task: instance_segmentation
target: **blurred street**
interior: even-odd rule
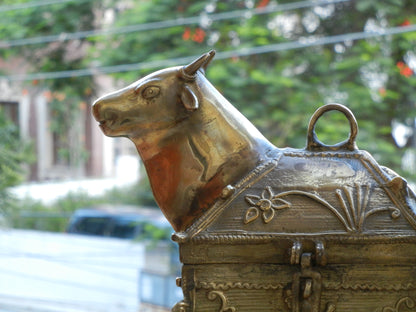
[[[139,274],[144,258],[144,248],[142,244],[126,240],[34,231],[2,229],[0,235],[0,311],[7,312],[33,311],[38,312],[131,312],[136,312],[139,308],[138,284]]]

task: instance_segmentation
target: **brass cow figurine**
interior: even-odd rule
[[[391,170],[381,166],[366,152],[358,149],[355,142],[358,130],[357,122],[349,109],[337,103],[320,107],[310,119],[305,149],[276,148],[211,85],[204,75],[205,68],[216,54],[212,50],[188,65],[169,68],[152,73],[123,89],[98,99],[93,105],[93,113],[105,135],[128,137],[135,144],[147,171],[156,201],[176,232],[172,237],[180,246],[182,277],[177,281],[184,294],[184,300],[173,307],[174,312],[251,312],[255,311],[314,312],[394,312],[416,311],[416,198],[406,181]],[[316,122],[325,112],[336,110],[344,114],[349,122],[351,131],[347,140],[330,146],[320,142],[315,133]]]
[[[135,145],[147,171],[156,201],[175,231],[183,231],[207,210],[220,196],[225,187],[244,176],[266,158],[268,153],[273,153],[276,149],[259,131],[216,90],[204,76],[203,71],[215,55],[213,50],[188,65],[165,69],[151,74],[121,90],[98,99],[93,105],[93,114],[106,136],[127,136]]]

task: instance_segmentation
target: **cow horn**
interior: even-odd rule
[[[215,55],[215,51],[211,49],[211,51],[203,55],[191,63],[183,67],[183,72],[184,76],[189,77],[194,77],[196,73],[200,68],[205,69],[207,65],[208,65]]]

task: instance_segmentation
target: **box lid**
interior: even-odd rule
[[[173,239],[182,244],[191,243],[195,245],[208,243],[227,246],[244,244],[262,246],[270,250],[276,248],[273,254],[287,253],[287,249],[299,242],[304,245],[313,245],[315,249],[318,242],[324,244],[329,255],[328,247],[332,246],[333,250],[341,248],[338,252],[345,255],[333,260],[346,262],[355,251],[359,260],[363,250],[361,246],[372,246],[365,257],[377,262],[390,257],[406,259],[416,256],[416,197],[403,178],[386,168],[380,166],[369,153],[358,149],[355,144],[356,126],[355,119],[349,111],[338,107],[332,109],[341,110],[350,121],[351,131],[349,139],[335,146],[326,146],[317,139],[314,130],[316,120],[328,109],[316,112],[309,125],[307,146],[304,150],[288,149],[281,149],[266,163],[260,165],[241,181],[224,189],[223,196],[211,209],[184,232],[175,234]],[[381,257],[374,250],[386,244],[390,246],[392,255]],[[244,255],[249,261],[254,255]],[[272,262],[281,262],[278,257]]]

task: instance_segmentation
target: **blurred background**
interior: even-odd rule
[[[416,178],[416,3],[412,0],[329,0],[291,1],[261,0],[197,1],[168,0],[0,0],[0,311],[166,311],[182,296],[175,284],[175,276],[179,274],[177,248],[168,240],[172,231],[159,212],[133,144],[126,139],[104,137],[91,115],[91,104],[97,97],[122,87],[155,70],[189,63],[201,54],[214,48],[218,53],[205,74],[215,87],[251,121],[278,147],[304,148],[309,117],[320,105],[336,102],[348,106],[356,116],[359,125],[358,148],[368,150],[380,164],[390,167],[412,183]],[[348,138],[349,126],[343,114],[333,113],[321,118],[317,128],[319,138],[328,145]]]

